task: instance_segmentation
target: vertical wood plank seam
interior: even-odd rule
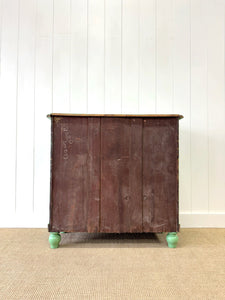
[[[100,168],[99,173],[100,173],[99,176],[100,180],[99,189],[99,226],[98,231],[101,232],[101,208],[102,194],[101,190],[102,180],[102,119],[103,118],[99,117],[100,127],[100,133],[99,131],[100,139],[100,148],[99,150],[100,154],[99,161],[100,159],[99,165],[100,163],[99,170]]]
[[[86,203],[83,204],[84,214],[86,230],[88,233],[89,223],[89,211],[90,197],[89,199],[90,192],[89,188],[90,178],[89,179],[90,173],[89,169],[90,167],[90,145],[89,128],[89,117],[87,117],[87,150],[88,154],[87,159],[87,169],[86,167],[87,173],[86,179],[87,181],[87,196],[83,198],[86,199]],[[92,124],[92,119],[91,121],[91,126]],[[86,212],[86,216],[85,214]],[[93,149],[92,150],[93,152]]]
[[[178,230],[180,229],[179,222],[179,120],[177,117],[176,122],[177,134],[176,141],[177,147],[176,145],[177,153],[176,165],[177,173],[177,185],[176,183],[177,189],[177,199],[176,204],[177,202],[177,207],[176,216],[177,214],[176,223],[176,230],[180,231]]]
[[[35,127],[36,118],[35,113],[36,109],[35,105],[36,107],[36,64],[37,40],[37,5],[38,0],[35,0],[35,27],[34,46],[34,73],[33,77],[34,85],[34,91],[33,96],[34,94],[33,102],[34,100],[33,113],[33,192],[32,210],[34,214],[35,208],[35,196],[34,192],[35,188],[35,166],[36,168],[35,161],[35,133],[36,125]]]
[[[49,210],[50,210],[49,217],[49,221],[48,230],[51,231],[51,227],[53,223],[54,225],[53,214],[53,179],[53,170],[54,164],[53,166],[54,160],[53,162],[54,148],[54,117],[51,117],[50,122],[51,120],[51,137],[50,154],[50,193]],[[51,220],[51,224],[50,222]]]
[[[16,107],[16,127],[15,129],[16,133],[15,158],[15,212],[16,214],[17,204],[17,157],[18,139],[18,87],[19,81],[18,83],[19,78],[18,74],[19,62],[19,55],[20,49],[19,49],[20,31],[20,0],[18,0],[18,8],[17,33],[17,49],[16,68]]]
[[[143,185],[143,157],[144,153],[143,148],[144,150],[143,143],[144,141],[143,136],[144,132],[143,134],[144,128],[144,118],[142,118],[142,144],[141,142],[142,146],[142,150],[141,165],[142,170],[141,171],[142,176],[141,180],[142,194],[141,192],[142,206],[142,233],[144,228],[143,219],[143,217],[144,213],[143,215],[144,203],[144,199],[143,190],[144,192]]]
[[[131,219],[130,205],[130,201],[132,201],[131,188],[131,175],[132,177],[131,170],[131,165],[132,147],[132,118],[127,119],[129,120],[129,166],[128,170],[129,174],[128,177],[129,175],[128,196],[128,202],[127,206],[129,214],[129,220],[128,218],[129,225],[129,229],[130,233],[132,230],[131,225],[132,217]],[[122,198],[121,200],[123,200]]]

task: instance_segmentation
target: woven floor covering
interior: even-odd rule
[[[151,299],[208,299],[225,300],[225,229],[180,229],[178,247],[174,249],[167,248],[166,234],[92,234],[68,233],[63,234],[59,249],[49,249],[47,229],[0,229],[0,300],[17,299],[21,300],[28,299],[98,299],[140,300]]]

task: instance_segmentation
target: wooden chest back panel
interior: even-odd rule
[[[178,190],[177,186],[178,164],[177,156],[178,152],[178,123],[176,119],[168,118],[164,119],[161,118],[157,119],[145,119],[143,129],[143,231],[150,232],[177,231],[178,225]]]
[[[99,212],[100,190],[100,118],[75,118],[65,117],[63,118],[53,118],[53,140],[52,163],[52,188],[51,223],[52,231],[67,231],[90,232],[99,232]]]
[[[64,116],[62,117],[52,117],[52,152],[51,185],[50,220],[49,231],[86,232],[148,232],[179,231],[178,212],[178,164],[177,160],[178,154],[178,118],[102,117],[76,117]]]
[[[103,118],[101,122],[101,155],[102,159],[101,168],[101,232],[142,232],[142,120],[133,118]]]

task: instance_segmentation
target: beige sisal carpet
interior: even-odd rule
[[[17,299],[21,300],[28,299],[88,299],[92,300],[111,299],[127,300],[164,299],[208,299],[225,300],[225,229],[181,229],[178,246],[175,250],[167,248],[165,233],[161,234],[106,235],[68,234],[63,234],[60,248],[54,250],[49,248],[47,229],[0,229],[0,300]]]

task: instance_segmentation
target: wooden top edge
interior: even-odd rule
[[[137,115],[133,114],[79,114],[61,113],[52,113],[47,115],[48,118],[55,117],[150,117],[154,118],[161,117],[172,117],[181,119],[184,118],[183,115],[175,114],[135,114]]]

